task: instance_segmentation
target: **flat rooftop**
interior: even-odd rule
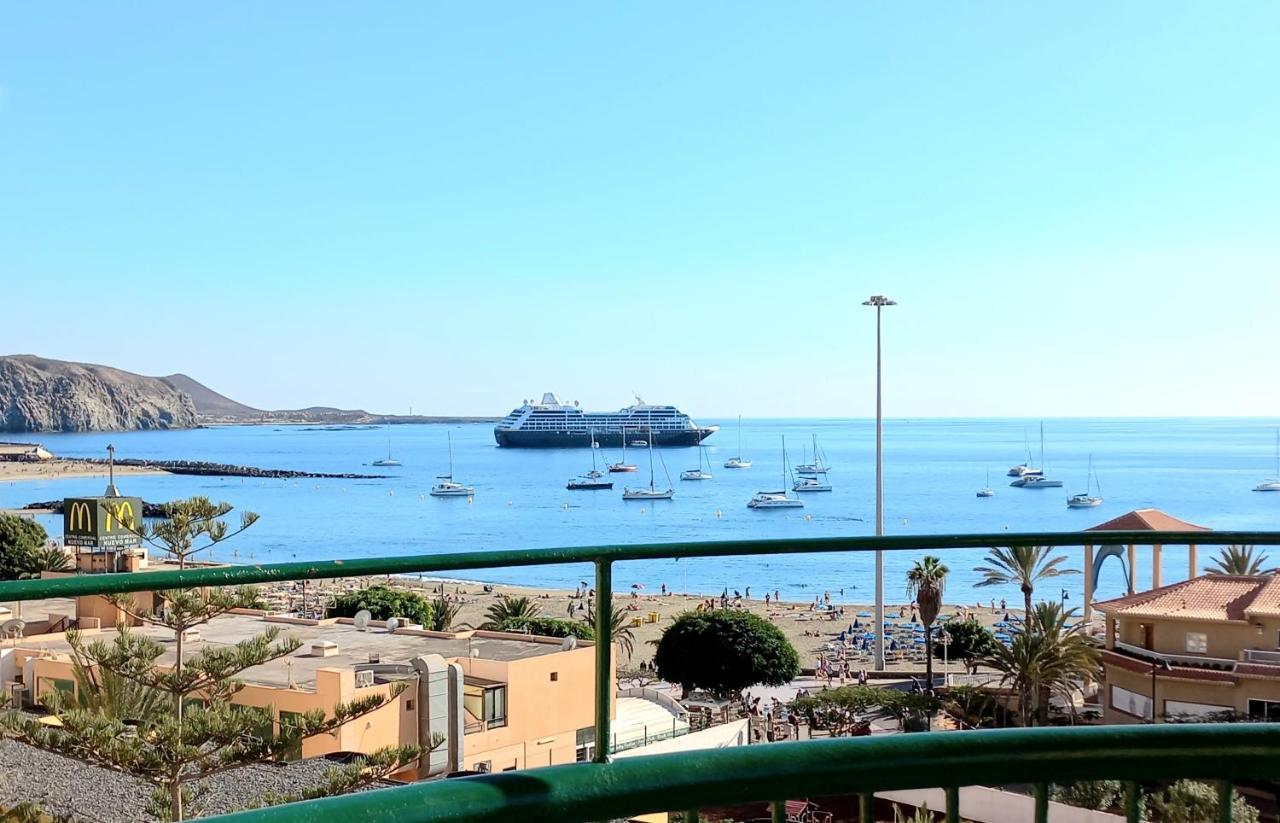
[[[353,669],[369,664],[371,655],[377,655],[380,664],[406,663],[419,655],[438,654],[446,658],[472,657],[507,662],[561,652],[560,641],[486,636],[482,632],[472,636],[449,637],[429,636],[403,631],[391,633],[380,627],[372,627],[363,631],[348,623],[325,623],[314,625],[279,622],[251,614],[228,614],[198,628],[201,639],[184,643],[184,659],[210,646],[228,646],[260,634],[272,626],[279,626],[282,637],[291,636],[302,642],[302,646],[290,655],[247,670],[238,677],[246,683],[283,688],[292,684],[298,688],[314,690],[317,668]],[[175,659],[173,632],[163,627],[142,626],[130,630],[136,634],[152,637],[167,646],[158,663],[169,666]],[[62,636],[44,638],[37,636],[18,641],[21,648],[68,652],[70,647]],[[337,643],[337,653],[326,656],[311,655],[311,645],[320,641]],[[85,636],[111,642],[118,632],[111,629]]]

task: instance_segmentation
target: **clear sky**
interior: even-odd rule
[[[1187,414],[1273,415],[1280,412],[1280,4],[1270,0],[1217,3],[562,3],[36,3],[0,0],[0,351],[104,363],[152,375],[183,371],[242,402],[271,409],[320,403],[401,412],[499,414],[547,389],[593,407],[618,408],[635,392],[699,415],[861,416],[873,413],[873,314],[859,302],[882,291],[902,304],[886,313],[886,413],[893,416]]]

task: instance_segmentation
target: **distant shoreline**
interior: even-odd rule
[[[70,478],[107,478],[108,472],[105,463],[86,460],[57,458],[52,460],[33,462],[0,462],[0,482],[11,482],[37,480],[54,480]],[[118,475],[160,475],[171,473],[157,467],[141,466],[126,466],[117,464],[114,471]]]

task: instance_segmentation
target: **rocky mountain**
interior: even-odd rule
[[[184,428],[198,425],[197,412],[191,396],[162,379],[144,376],[105,366],[47,359],[31,355],[0,356],[0,431],[13,432],[103,431],[118,430]]]
[[[247,420],[260,418],[268,413],[233,400],[205,386],[187,375],[178,373],[160,379],[191,397],[197,414],[202,418],[229,419],[240,419]]]

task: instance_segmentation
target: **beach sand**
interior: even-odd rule
[[[781,606],[772,601],[766,608],[763,592],[753,591],[751,599],[729,600],[777,625],[799,653],[802,667],[813,668],[825,644],[832,641],[856,619],[869,629],[874,619],[855,617],[860,612],[873,612],[871,605],[839,602],[838,592],[831,592],[833,606],[844,609],[844,617],[832,621],[825,611],[811,610],[811,603],[782,602]],[[585,605],[585,598],[574,598],[574,591],[494,584],[490,593],[483,590],[487,584],[454,580],[395,578],[392,584],[425,589],[427,594],[438,594],[441,584],[449,597],[462,601],[454,628],[478,628],[485,620],[485,611],[503,595],[531,597],[540,607],[540,616],[569,619],[568,605]],[[654,642],[678,614],[694,609],[702,602],[713,599],[719,607],[719,596],[686,595],[635,590],[615,593],[614,605],[645,622],[632,629],[634,650],[630,659],[621,654],[619,670],[636,670],[641,660],[652,661]],[[982,624],[990,627],[1005,616],[997,597],[995,613],[989,604],[945,605],[941,614],[957,614],[967,607]],[[291,610],[301,607],[301,597],[291,583],[260,587],[267,594],[275,592],[272,605]],[[331,594],[360,587],[361,583],[353,578],[309,583],[310,604],[319,591]],[[886,604],[886,620],[896,623],[909,621],[912,612],[905,602]],[[923,663],[902,662],[890,666],[895,671],[923,671]],[[386,578],[367,578],[364,585],[387,584]],[[647,622],[650,612],[659,614],[658,622]],[[935,672],[942,672],[942,660],[935,662]],[[952,672],[960,672],[963,667],[952,662]],[[581,619],[584,612],[578,609],[573,619]]]
[[[108,478],[107,468],[104,464],[68,459],[55,459],[37,462],[0,462],[0,482],[13,482],[29,480],[51,480],[75,477],[95,477]],[[164,470],[141,467],[115,466],[116,476],[151,474],[167,474]]]

